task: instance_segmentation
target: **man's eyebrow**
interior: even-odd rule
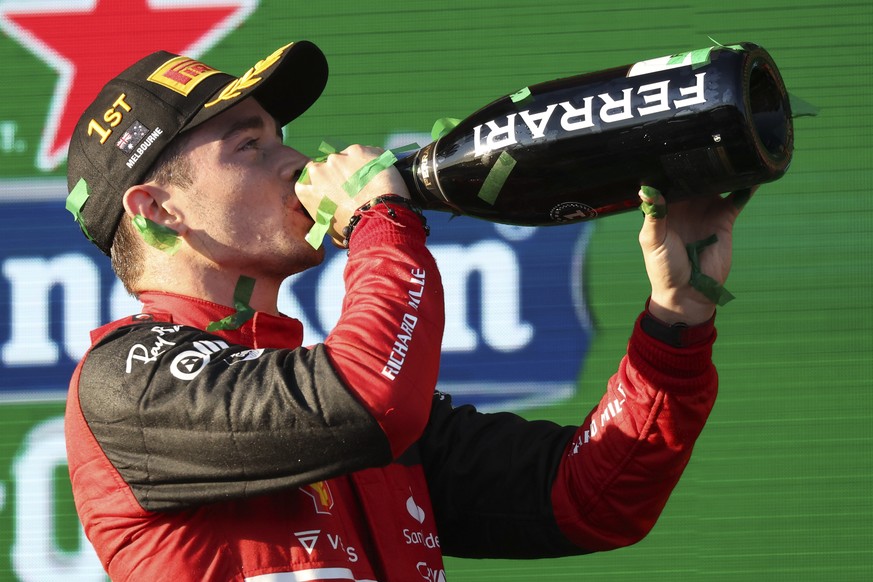
[[[224,141],[233,137],[236,133],[250,129],[264,129],[264,121],[260,116],[254,115],[234,122],[230,125],[227,130],[221,137],[221,141]],[[280,138],[284,138],[283,129],[279,124],[278,120],[273,119],[277,134]]]
[[[228,140],[236,134],[243,131],[251,129],[263,129],[264,125],[263,119],[259,116],[255,115],[238,120],[231,124],[220,139],[223,141]]]

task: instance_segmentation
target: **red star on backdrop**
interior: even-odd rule
[[[55,69],[59,75],[44,128],[36,161],[37,168],[51,171],[65,160],[67,148],[77,119],[106,82],[137,60],[160,49],[196,58],[217,42],[248,16],[257,4],[256,0],[71,0],[57,0],[53,2],[30,2],[16,1],[0,4],[0,27]]]

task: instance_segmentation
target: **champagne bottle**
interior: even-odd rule
[[[638,207],[638,187],[649,184],[662,192],[669,201],[736,190],[779,179],[788,168],[793,152],[793,129],[788,94],[774,61],[764,49],[751,43],[705,49],[529,86],[527,90],[500,98],[464,119],[445,135],[417,151],[404,155],[396,163],[414,198],[426,209],[447,211],[496,222],[524,225],[552,225],[596,218]]]

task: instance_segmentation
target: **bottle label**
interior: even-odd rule
[[[532,145],[541,140],[557,140],[606,131],[613,124],[633,125],[646,121],[672,116],[676,111],[707,104],[706,83],[707,71],[701,71],[695,74],[657,80],[641,84],[625,81],[626,87],[617,82],[606,91],[589,95],[581,93],[562,101],[540,104],[534,98],[533,107],[496,117],[473,128],[474,155],[479,157],[520,144],[524,146]]]

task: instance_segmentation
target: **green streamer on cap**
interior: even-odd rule
[[[205,331],[229,330],[233,330],[237,329],[254,316],[255,310],[249,305],[255,283],[255,279],[245,276],[240,276],[236,285],[233,298],[236,312],[218,321],[210,322]]]
[[[141,235],[145,242],[149,245],[172,256],[181,248],[181,239],[176,231],[168,227],[158,224],[147,218],[143,214],[138,214],[132,218],[133,225]]]
[[[81,211],[89,196],[89,192],[87,184],[84,178],[80,178],[66,199],[65,204],[65,209],[71,213],[83,232],[89,240],[94,241],[93,237],[89,234],[85,226]]]
[[[379,157],[369,161],[348,178],[343,185],[344,191],[351,197],[355,196],[377,175],[394,164],[398,160],[391,150],[385,150]]]
[[[320,202],[314,218],[314,222],[313,226],[307,234],[305,240],[315,249],[320,248],[324,237],[328,231],[335,212],[337,208],[337,204],[328,198],[324,196]]]
[[[494,205],[498,196],[510,173],[517,163],[505,150],[499,156],[486,177],[477,196],[488,204]]]
[[[435,121],[431,131],[431,137],[434,141],[440,138],[459,124],[461,119],[446,117],[438,119]]]
[[[700,292],[718,306],[722,306],[736,298],[731,293],[715,280],[701,272],[699,260],[699,251],[705,247],[717,242],[717,236],[714,234],[707,238],[693,243],[686,244],[686,249],[691,265],[691,272],[690,285]]]
[[[509,96],[511,101],[516,104],[522,104],[527,103],[533,100],[533,98],[529,87],[526,87]]]

